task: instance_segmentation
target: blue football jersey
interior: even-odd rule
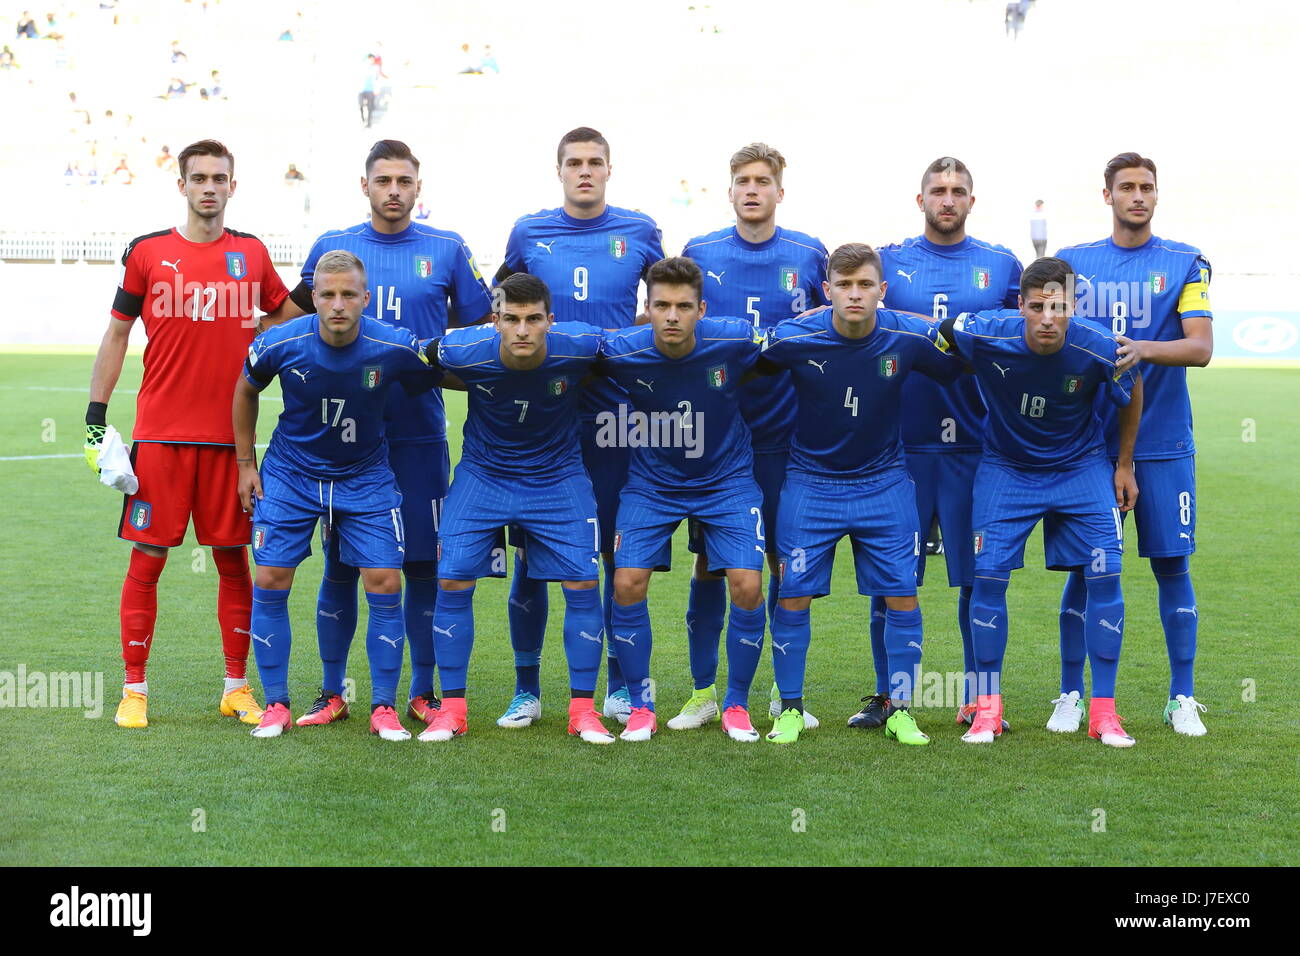
[[[903,382],[916,370],[941,382],[951,382],[962,372],[962,365],[941,349],[937,326],[922,319],[878,308],[873,331],[859,340],[842,337],[834,328],[832,309],[779,323],[767,336],[762,358],[773,365],[791,371],[798,403],[788,472],[822,480],[856,480],[902,463],[901,412]]]
[[[826,303],[821,285],[826,276],[827,251],[820,240],[801,232],[778,227],[773,237],[761,243],[751,243],[740,237],[734,225],[690,240],[681,254],[694,260],[705,273],[703,297],[709,311],[719,315],[749,317],[755,328],[765,332],[781,321]],[[788,373],[756,378],[743,384],[740,395],[741,412],[750,427],[754,452],[786,451],[794,424],[796,398]]]
[[[972,366],[989,411],[983,446],[985,459],[1021,468],[1059,469],[1077,466],[1105,453],[1102,429],[1094,405],[1100,390],[1110,402],[1120,407],[1128,405],[1135,382],[1132,370],[1115,376],[1117,346],[1113,336],[1088,322],[1070,321],[1062,348],[1049,356],[1032,352],[1025,340],[1026,319],[1017,310],[997,310],[959,315],[952,325],[952,346]]]
[[[592,219],[576,219],[560,208],[539,211],[516,220],[508,238],[504,264],[510,270],[529,273],[545,281],[552,294],[552,308],[557,322],[581,321],[605,331],[635,325],[638,308],[638,286],[649,267],[664,257],[660,230],[652,218],[642,213],[608,205],[602,214]],[[595,381],[583,392],[580,413],[588,421],[601,409],[613,409],[625,398],[612,381]]]
[[[377,465],[387,469],[388,450],[385,435],[384,409],[388,390],[401,380],[423,376],[435,383],[437,375],[422,358],[419,342],[411,332],[362,316],[358,337],[346,347],[333,347],[320,337],[318,315],[307,315],[268,329],[254,339],[244,366],[244,377],[259,391],[279,375],[284,404],[266,454],[313,478],[335,480],[350,477]]]
[[[953,245],[939,245],[919,236],[879,248],[886,291],[882,304],[892,309],[932,315],[937,321],[966,312],[1017,307],[1021,264],[1009,249],[968,237]],[[973,376],[963,376],[947,387],[921,376],[910,376],[903,388],[903,444],[907,450],[933,452],[966,452],[980,450],[986,409]]]
[[[746,319],[703,317],[695,327],[696,347],[681,359],[668,358],[655,347],[653,326],[643,325],[606,334],[601,346],[603,370],[627,395],[617,411],[604,410],[596,419],[596,444],[603,447],[622,445],[631,448],[628,484],[657,489],[713,490],[735,479],[752,482],[753,457],[749,430],[740,413],[738,395],[742,376],[755,364],[763,340]]]
[[[409,330],[420,340],[442,335],[451,323],[471,324],[493,310],[491,296],[469,249],[459,234],[417,223],[396,234],[379,233],[367,222],[347,229],[327,232],[315,241],[302,268],[302,279],[311,288],[315,266],[323,253],[341,248],[358,256],[365,265],[372,298],[366,313],[398,328]],[[385,411],[388,440],[394,443],[445,439],[446,429],[442,392],[435,389],[414,396],[399,388],[388,391],[389,404]]]
[[[1135,248],[1120,248],[1109,238],[1088,244],[1063,248],[1056,255],[1070,263],[1079,278],[1076,288],[1076,318],[1085,318],[1116,334],[1142,340],[1167,341],[1183,338],[1182,318],[1212,317],[1208,293],[1211,271],[1209,262],[1196,247],[1153,236],[1146,244]],[[1144,404],[1135,453],[1136,459],[1164,459],[1194,455],[1191,407],[1184,367],[1138,363],[1143,379]],[[1110,455],[1116,456],[1118,448],[1118,418],[1112,407],[1100,407]]]
[[[507,369],[500,357],[501,335],[490,325],[453,330],[443,337],[438,349],[438,365],[457,376],[468,387],[468,407],[460,465],[487,477],[534,482],[547,482],[584,473],[578,427],[579,382],[588,375],[599,351],[601,332],[581,323],[556,323],[547,334],[545,359],[537,368],[525,371]]]

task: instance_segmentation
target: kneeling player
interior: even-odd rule
[[[1111,335],[1088,323],[1070,321],[1074,307],[1073,270],[1063,259],[1043,258],[1028,266],[1021,278],[1020,311],[1004,310],[964,314],[941,325],[942,336],[974,370],[988,409],[982,460],[976,475],[973,508],[975,578],[970,611],[979,690],[975,718],[963,741],[987,744],[1002,733],[1001,673],[1008,632],[1006,592],[1011,571],[1023,567],[1024,542],[1040,519],[1045,521],[1045,548],[1057,570],[1082,570],[1088,597],[1084,629],[1093,680],[1088,734],[1113,747],[1131,747],[1135,741],[1123,729],[1115,712],[1114,695],[1125,613],[1121,588],[1122,512],[1131,510],[1137,497],[1132,458],[1142,406],[1141,379],[1131,371],[1117,373],[1117,344]],[[1118,463],[1112,473],[1094,401],[1100,389],[1120,410]]]
[[[369,609],[367,647],[372,679],[371,732],[386,740],[410,739],[393,709],[405,642],[400,589],[403,548],[400,496],[390,469],[383,423],[386,388],[401,376],[428,369],[413,335],[361,314],[369,302],[364,266],[354,254],[338,250],[324,254],[317,263],[312,296],[318,312],[273,328],[255,339],[234,396],[233,420],[239,466],[239,493],[244,509],[253,512],[253,556],[257,565],[250,632],[268,705],[253,736],[276,737],[290,726],[288,679],[291,631],[287,602],[297,565],[311,553],[310,540],[318,520],[324,520],[324,536],[339,535],[341,560],[360,569]],[[253,453],[259,392],[279,375],[285,405],[259,473]],[[346,704],[336,695],[328,703],[346,715]]]
[[[629,477],[621,496],[614,539],[615,589],[610,632],[631,697],[632,711],[622,739],[647,742],[657,729],[650,673],[651,627],[646,597],[652,571],[664,568],[663,552],[680,520],[692,516],[703,530],[710,572],[726,571],[731,603],[727,633],[728,683],[721,724],[733,741],[754,742],[759,738],[748,716],[748,695],[761,653],[765,624],[761,574],[765,553],[761,492],[754,480],[750,434],[737,405],[740,381],[758,357],[762,337],[746,320],[704,318],[703,273],[690,258],[669,258],[654,264],[646,277],[650,325],[607,333],[602,346],[606,373],[627,391],[632,410],[598,416],[597,444],[631,446]]]
[[[595,745],[615,742],[594,710],[593,695],[601,659],[603,621],[597,588],[599,535],[592,485],[583,466],[578,429],[578,383],[588,374],[598,354],[601,333],[582,323],[553,324],[550,292],[542,280],[520,272],[498,284],[494,325],[453,330],[440,340],[437,363],[465,384],[469,397],[462,456],[443,509],[439,545],[439,588],[434,629],[435,651],[443,692],[442,706],[419,737],[420,741],[448,741],[467,730],[467,670],[474,639],[473,595],[477,578],[489,574],[500,527],[514,525],[525,536],[527,560],[515,566],[536,581],[561,581],[565,598],[564,642],[570,673],[569,733]]]
[[[824,290],[833,308],[782,322],[769,332],[759,371],[790,369],[798,401],[789,467],[778,510],[777,541],[781,572],[780,598],[772,621],[773,664],[783,709],[767,739],[774,743],[794,743],[805,726],[802,703],[804,671],[811,637],[810,610],[812,599],[829,594],[835,548],[845,534],[852,540],[859,593],[883,597],[886,605],[885,642],[890,706],[885,723],[886,735],[905,744],[926,745],[930,738],[919,729],[908,708],[921,660],[922,617],[916,595],[916,571],[919,548],[914,485],[905,468],[901,440],[901,400],[903,383],[914,370],[943,383],[954,381],[962,369],[939,345],[937,327],[921,318],[877,307],[886,290],[878,254],[866,244],[854,243],[839,247],[830,255]]]

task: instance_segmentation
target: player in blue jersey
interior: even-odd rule
[[[736,215],[735,225],[689,240],[682,252],[704,270],[704,301],[713,314],[749,318],[756,329],[765,331],[781,321],[824,303],[822,289],[827,251],[818,238],[776,225],[776,210],[784,195],[782,180],[786,161],[780,152],[764,143],[750,143],[731,156],[729,197]],[[693,523],[689,546],[696,554],[685,622],[695,691],[668,725],[669,729],[694,729],[719,716],[715,684],[725,599],[723,577],[710,574],[699,536]],[[740,409],[751,431],[754,459],[754,477],[762,492],[764,526],[774,530],[780,490],[784,482],[796,400],[788,372],[747,380],[740,392]],[[774,611],[779,587],[775,534],[767,534],[769,569],[768,616]],[[773,718],[780,715],[774,684]],[[806,726],[816,726],[816,718],[805,712]]]
[[[647,595],[651,572],[667,569],[670,537],[682,519],[693,517],[701,528],[710,570],[726,573],[731,599],[727,637],[728,685],[723,705],[722,728],[734,741],[753,742],[759,738],[748,715],[748,693],[760,658],[765,628],[761,572],[766,551],[761,492],[754,480],[750,432],[739,411],[740,380],[758,358],[762,336],[747,319],[704,317],[703,272],[690,258],[671,258],[655,264],[647,276],[649,324],[605,334],[602,369],[627,394],[626,403],[597,417],[597,447],[625,447],[631,450],[628,480],[621,496],[614,535],[615,587],[610,634],[632,697],[632,708],[623,739],[647,742],[657,729],[650,665],[652,641]]]
[[[1195,549],[1196,502],[1195,453],[1186,368],[1208,365],[1213,351],[1212,314],[1208,295],[1211,267],[1197,247],[1154,236],[1151,224],[1158,197],[1155,163],[1135,153],[1123,153],[1110,160],[1105,169],[1104,200],[1112,207],[1113,229],[1110,238],[1061,250],[1058,255],[1071,263],[1079,277],[1079,314],[1101,324],[1119,336],[1121,368],[1140,368],[1145,384],[1145,405],[1134,457],[1142,495],[1135,510],[1139,557],[1148,558],[1157,583],[1159,608],[1172,675],[1163,720],[1181,735],[1200,736],[1207,732],[1198,713],[1206,709],[1194,698],[1194,670],[1197,642],[1198,612],[1188,559]],[[1062,598],[1060,617],[1062,664],[1061,695],[1057,698],[1048,729],[1069,732],[1080,726],[1084,652],[1083,627],[1087,597],[1080,574],[1071,574]],[[1119,428],[1113,411],[1102,412],[1111,458],[1118,454]]]
[[[832,307],[778,324],[768,335],[759,371],[787,368],[792,376],[798,404],[786,481],[781,493],[776,532],[780,563],[780,599],[772,621],[773,664],[783,709],[767,739],[775,743],[795,743],[804,727],[802,700],[806,659],[811,638],[811,600],[829,594],[836,545],[847,534],[851,539],[860,594],[882,596],[886,604],[885,640],[891,705],[885,725],[887,737],[920,746],[930,742],[908,710],[921,662],[922,618],[917,599],[916,568],[920,540],[913,483],[906,471],[900,435],[903,382],[915,371],[947,383],[961,373],[961,365],[938,348],[937,326],[918,317],[877,308],[887,290],[878,255],[864,243],[843,244],[830,255],[825,290]]]
[[[316,240],[303,265],[302,280],[290,295],[302,312],[312,311],[312,279],[317,261],[327,250],[344,249],[357,255],[365,265],[373,292],[369,314],[424,339],[442,335],[450,325],[478,323],[491,312],[491,296],[468,247],[459,234],[411,221],[412,211],[420,193],[419,162],[405,143],[394,140],[376,141],[368,156],[361,186],[370,203],[370,220],[346,229],[329,231]],[[403,571],[405,582],[404,618],[411,660],[408,714],[427,723],[439,704],[434,692],[433,616],[436,598],[436,551],[439,517],[450,473],[442,392],[434,388],[414,396],[401,389],[391,389],[385,414],[390,464],[403,497],[402,512],[406,535]],[[340,560],[337,538],[327,543],[316,617],[323,674],[321,695],[298,721],[300,725],[326,724],[342,713],[342,691],[348,654],[356,627],[358,569]]]
[[[466,673],[475,635],[473,601],[476,580],[490,572],[497,533],[506,524],[518,529],[527,555],[526,572],[538,581],[561,581],[565,598],[564,644],[569,663],[571,693],[568,732],[589,743],[606,744],[615,741],[593,709],[594,692],[601,660],[603,619],[597,591],[599,531],[591,483],[582,463],[578,429],[579,382],[588,375],[598,354],[602,333],[582,323],[554,324],[549,290],[539,278],[517,273],[499,283],[494,325],[454,331],[442,338],[437,351],[439,366],[462,383],[469,393],[462,456],[444,508],[439,547],[439,595],[434,633],[443,695],[442,706],[419,740],[445,742],[467,732]]]
[[[650,267],[664,256],[659,228],[648,215],[606,204],[606,186],[611,173],[609,143],[594,129],[581,127],[564,134],[557,148],[557,174],[563,188],[564,205],[520,217],[510,232],[503,264],[495,277],[498,282],[513,273],[526,272],[542,279],[552,292],[554,313],[558,322],[580,321],[607,331],[636,323],[638,285]],[[505,728],[530,725],[540,705],[540,658],[547,617],[547,583],[529,577],[523,567],[527,552],[517,552],[509,599],[511,639],[516,661],[517,693],[498,723]],[[605,577],[603,596],[607,632],[613,588],[613,530],[621,490],[627,478],[627,449],[597,447],[594,420],[600,412],[616,409],[625,398],[613,382],[596,381],[581,396],[580,415],[584,462],[593,484],[603,538],[601,548]],[[603,713],[625,723],[630,712],[630,702],[613,647],[608,650],[609,683]]]
[[[946,386],[922,376],[910,376],[904,384],[902,437],[908,471],[916,485],[919,530],[925,535],[936,521],[941,530],[949,586],[959,588],[958,621],[966,680],[957,716],[959,723],[969,723],[975,711],[974,662],[968,613],[974,572],[971,517],[972,486],[979,459],[985,409],[973,376],[962,376]],[[878,248],[887,290],[882,304],[888,308],[931,316],[939,321],[964,312],[1017,307],[1021,265],[1009,249],[968,236],[965,223],[975,204],[972,175],[964,163],[953,157],[940,157],[926,168],[916,200],[925,222],[923,234]],[[882,598],[872,598],[871,636],[876,675],[875,694],[864,698],[864,709],[848,721],[850,726],[869,728],[883,725],[889,704],[884,646],[885,605]],[[924,584],[926,550],[919,555],[917,585]]]
[[[250,633],[268,705],[253,736],[278,737],[290,724],[288,678],[291,632],[287,602],[296,567],[311,553],[311,537],[319,520],[326,540],[338,538],[340,559],[360,571],[369,608],[367,646],[372,682],[371,732],[386,740],[409,740],[394,707],[402,662],[404,634],[399,570],[405,560],[401,497],[389,466],[384,417],[388,389],[401,383],[418,388],[417,376],[434,381],[414,334],[361,315],[369,302],[364,265],[351,252],[336,250],[319,257],[313,279],[313,298],[318,314],[291,320],[260,335],[252,345],[234,395],[233,420],[239,466],[239,492],[245,510],[253,512],[252,553],[257,566]],[[259,392],[279,377],[284,405],[259,473],[253,452]],[[347,716],[347,704],[339,699],[337,718]]]
[[[1006,593],[1011,571],[1023,567],[1024,543],[1041,518],[1049,569],[1075,570],[1084,577],[1089,603],[1083,628],[1094,681],[1088,734],[1109,746],[1128,747],[1134,744],[1116,716],[1114,695],[1125,613],[1120,581],[1122,562],[1122,512],[1132,508],[1139,493],[1133,470],[1133,450],[1142,409],[1141,375],[1119,369],[1116,339],[1088,322],[1070,322],[1074,304],[1074,275],[1070,264],[1058,258],[1043,258],[1032,263],[1021,276],[1020,311],[1002,310],[963,314],[940,325],[945,340],[970,365],[979,382],[988,412],[972,512],[975,577],[970,610],[977,664],[977,713],[962,741],[988,744],[1003,732],[1001,675],[1008,634]],[[1119,460],[1112,470],[1095,406],[1099,396],[1120,408]]]

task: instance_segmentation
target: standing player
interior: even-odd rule
[[[830,256],[825,291],[832,308],[780,323],[768,336],[759,371],[775,368],[790,370],[798,400],[787,480],[781,494],[776,530],[781,572],[780,598],[772,623],[773,664],[783,709],[767,739],[775,743],[794,743],[805,726],[802,697],[806,659],[811,637],[811,600],[829,594],[836,545],[847,534],[852,541],[859,594],[882,596],[887,608],[884,635],[890,705],[885,724],[887,736],[907,744],[929,744],[908,709],[921,660],[922,618],[917,598],[916,567],[920,546],[914,486],[905,468],[900,436],[903,382],[915,371],[949,383],[961,373],[961,366],[938,346],[937,327],[920,318],[877,308],[887,289],[876,252],[863,243],[841,245]]]
[[[170,548],[180,545],[192,514],[198,543],[211,547],[219,578],[217,615],[225,659],[225,681],[220,713],[256,724],[262,714],[246,682],[251,591],[247,561],[248,519],[237,506],[237,472],[229,405],[239,366],[255,334],[255,308],[268,312],[267,323],[280,321],[288,295],[262,243],[253,236],[224,228],[224,210],[235,189],[232,153],[216,140],[203,140],[187,146],[178,156],[181,178],[177,184],[188,205],[185,226],[137,237],[127,247],[110,322],[94,363],[87,414],[86,456],[93,470],[104,432],[107,406],[121,371],[133,321],[142,317],[148,337],[130,459],[141,486],[125,500],[117,534],[134,544],[121,598],[121,642],[126,674],[123,695],[114,720],[120,727],[147,727],[147,660],[154,641],[157,612],[157,584]]]
[[[591,482],[583,467],[577,429],[578,386],[596,360],[602,333],[580,322],[553,326],[549,289],[538,277],[516,274],[499,283],[495,326],[452,331],[438,345],[438,364],[461,380],[469,394],[463,453],[444,509],[439,561],[439,593],[435,637],[444,700],[420,741],[446,741],[465,733],[467,726],[467,671],[474,640],[473,596],[477,579],[490,571],[494,544],[503,525],[515,526],[526,544],[526,573],[538,581],[561,581],[565,598],[564,643],[570,674],[569,733],[595,745],[615,742],[594,711],[594,692],[601,661],[603,621],[597,592],[599,533]]]
[[[783,199],[782,177],[786,162],[781,153],[764,143],[755,142],[737,151],[730,159],[731,184],[727,193],[737,216],[734,225],[688,241],[682,255],[695,261],[705,273],[704,302],[718,315],[747,317],[762,332],[779,322],[821,304],[827,252],[814,236],[776,226],[776,207]],[[667,726],[671,729],[696,729],[719,715],[715,684],[725,596],[722,576],[709,575],[697,535],[691,534],[690,547],[696,554],[686,618],[694,693]],[[740,409],[751,431],[754,456],[754,477],[762,492],[764,527],[776,527],[777,503],[785,474],[795,410],[795,394],[788,372],[746,381],[740,392]],[[768,615],[774,611],[779,586],[775,536],[767,535],[769,570]],[[816,719],[805,713],[805,722],[811,727]]]
[[[647,277],[649,325],[607,334],[602,347],[607,374],[627,392],[629,406],[600,416],[597,443],[603,448],[618,444],[632,447],[628,481],[622,492],[614,535],[616,569],[611,634],[634,704],[622,739],[647,742],[657,729],[650,669],[652,638],[647,596],[651,572],[660,569],[673,532],[683,518],[693,517],[701,527],[711,572],[726,571],[731,599],[727,637],[728,682],[721,727],[734,740],[751,743],[759,738],[748,715],[748,693],[760,658],[765,626],[761,573],[766,552],[761,493],[754,480],[750,433],[738,409],[739,382],[758,357],[762,336],[747,319],[704,318],[703,273],[691,259],[673,258],[654,264]]]
[[[361,187],[370,204],[370,220],[347,229],[328,232],[316,240],[302,268],[302,281],[290,295],[302,313],[314,311],[311,294],[315,265],[326,251],[342,248],[362,260],[374,291],[371,315],[424,339],[442,335],[452,319],[467,324],[479,322],[491,312],[491,298],[469,248],[458,233],[412,222],[412,212],[420,193],[419,162],[405,143],[394,140],[376,141],[367,158]],[[442,392],[434,388],[412,396],[404,389],[389,389],[385,416],[389,462],[402,495],[402,515],[406,535],[402,569],[405,579],[404,619],[412,666],[408,713],[427,723],[439,704],[434,692],[433,616],[436,598],[436,552],[439,514],[447,489],[449,466]],[[327,543],[316,618],[323,673],[321,696],[298,721],[303,725],[327,723],[340,709],[347,657],[356,627],[358,569],[340,561],[337,536]]]
[[[292,633],[287,604],[296,566],[311,553],[311,537],[319,519],[326,541],[338,536],[340,560],[360,570],[369,607],[367,646],[372,682],[371,732],[386,740],[410,739],[395,710],[396,687],[402,664],[404,630],[401,611],[400,578],[404,546],[400,495],[389,465],[384,430],[385,391],[403,379],[417,374],[432,378],[415,337],[409,332],[361,315],[370,300],[363,263],[352,253],[337,249],[320,256],[313,279],[313,298],[318,314],[298,318],[260,335],[249,350],[243,376],[234,388],[233,419],[239,465],[239,499],[253,515],[252,544],[257,567],[250,632],[268,705],[253,736],[277,737],[290,725],[288,675]],[[279,376],[284,404],[259,474],[253,450],[260,392]],[[347,705],[340,700],[337,717],[347,717]]]
[[[974,475],[979,462],[985,410],[977,385],[972,376],[962,376],[947,386],[921,376],[910,376],[903,385],[903,439],[907,469],[916,485],[918,528],[925,534],[937,519],[942,535],[949,587],[959,587],[958,620],[966,678],[964,699],[958,709],[957,720],[969,724],[975,709],[974,666],[968,609],[974,574],[970,512]],[[924,234],[879,249],[884,279],[889,283],[883,304],[891,309],[931,315],[937,322],[959,313],[1017,306],[1021,265],[1009,249],[967,236],[965,222],[975,204],[972,175],[962,161],[943,156],[927,166],[916,202],[925,219]],[[850,726],[874,728],[883,724],[888,706],[884,643],[885,601],[877,597],[872,600],[871,632],[876,674],[875,694],[864,699],[866,707],[848,721]],[[926,552],[923,548],[918,559],[917,587],[924,583]]]
[[[581,127],[564,134],[557,149],[557,171],[564,193],[564,206],[520,217],[511,230],[503,263],[495,279],[499,282],[511,273],[524,272],[540,277],[552,291],[554,311],[558,322],[580,321],[607,331],[635,324],[638,284],[652,265],[664,257],[660,232],[653,219],[641,213],[607,205],[604,194],[612,171],[608,141],[594,129]],[[511,639],[515,654],[517,677],[516,696],[497,723],[504,727],[526,727],[540,715],[540,658],[547,618],[546,582],[529,578],[518,552],[509,601]],[[597,381],[582,396],[580,415],[584,464],[592,480],[603,537],[600,548],[605,571],[604,612],[608,631],[613,577],[613,532],[620,492],[627,479],[628,449],[597,447],[594,421],[599,412],[615,410],[626,397],[612,382]],[[630,709],[629,697],[612,647],[608,657],[609,685],[603,713],[626,723]]]
[[[1021,276],[1020,309],[966,314],[941,324],[943,338],[973,368],[989,410],[981,460],[976,477],[973,513],[976,572],[970,611],[978,666],[977,712],[963,742],[990,743],[1003,732],[1001,674],[1008,633],[1006,593],[1011,571],[1023,567],[1024,542],[1042,518],[1048,568],[1075,571],[1084,577],[1088,603],[1084,632],[1094,680],[1088,734],[1109,746],[1130,747],[1135,743],[1116,716],[1114,695],[1125,613],[1120,581],[1122,562],[1122,512],[1131,509],[1139,493],[1133,470],[1133,451],[1142,409],[1142,381],[1133,371],[1119,371],[1115,338],[1087,322],[1070,322],[1074,304],[1074,273],[1070,263],[1056,257],[1034,261]],[[1111,471],[1101,427],[1094,408],[1099,393],[1121,409],[1118,462]]]
[[[1213,351],[1212,315],[1208,294],[1211,265],[1196,247],[1153,236],[1151,223],[1158,199],[1155,162],[1131,152],[1115,156],[1105,167],[1104,201],[1112,207],[1113,229],[1110,238],[1061,250],[1057,255],[1070,261],[1081,278],[1080,313],[1119,335],[1121,368],[1138,367],[1144,379],[1146,404],[1134,457],[1142,496],[1135,509],[1139,556],[1149,558],[1158,589],[1158,601],[1172,678],[1163,721],[1180,734],[1199,737],[1207,732],[1198,712],[1206,710],[1194,697],[1194,670],[1199,616],[1188,561],[1195,548],[1196,500],[1194,444],[1186,368],[1207,366]],[[1081,576],[1075,572],[1068,581],[1062,599],[1060,620],[1062,661],[1061,694],[1047,728],[1065,732],[1077,730],[1081,720],[1084,645],[1083,624],[1087,599]],[[1103,418],[1110,457],[1118,456],[1120,434],[1116,417],[1108,408]]]

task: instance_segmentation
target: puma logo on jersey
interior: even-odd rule
[[[174,263],[166,260],[161,260],[161,265],[169,267],[173,269],[174,273],[178,274],[178,267],[181,260],[179,257]]]
[[[1199,617],[1197,608],[1194,606],[1190,608],[1182,607],[1177,608],[1175,613],[1189,614],[1195,618]]]
[[[323,609],[318,609],[318,616],[321,617],[329,618],[337,622],[340,621],[341,609],[332,613],[328,612]]]
[[[540,241],[536,241],[536,246],[544,249],[549,253],[547,254],[552,254],[552,250],[551,247],[555,240],[553,240],[549,243],[544,243]]]
[[[1184,538],[1190,540],[1191,540],[1191,535],[1187,532],[1180,532],[1180,538]]]
[[[378,635],[378,639],[390,644],[394,648],[398,648],[398,640],[381,634],[382,635]]]
[[[491,387],[485,386],[481,384],[476,384],[476,388],[487,393],[489,397],[493,397],[493,393],[494,389]]]
[[[972,616],[971,621],[975,625],[989,629],[994,629],[996,626],[997,615],[994,615],[988,622],[982,621]]]
[[[761,650],[762,643],[762,639],[761,635],[757,641],[751,641],[744,638],[739,639],[739,644],[750,646]]]
[[[250,633],[250,637],[254,640],[262,643],[268,647],[271,647],[270,638],[274,636],[273,633],[266,636],[267,637],[262,637],[254,633]]]
[[[720,286],[722,283],[722,278],[725,274],[725,270],[721,273],[715,273],[709,270],[706,274],[707,276],[715,279]]]
[[[786,649],[792,642],[788,641],[784,645],[777,643],[774,639],[772,646],[775,650],[779,650],[785,656],[787,653]]]
[[[634,638],[637,632],[633,632],[627,636],[615,634],[613,636],[614,641],[628,644],[630,646],[635,647],[635,642],[631,639]]]
[[[585,631],[580,631],[580,637],[583,639],[600,644],[602,640],[603,629],[602,631],[598,631],[596,635],[593,635]]]
[[[1000,373],[1003,378],[1005,378],[1006,374],[1010,371],[1009,367],[1001,367],[998,363],[994,362],[992,364],[995,369]]]
[[[235,627],[237,628],[232,628],[234,632],[246,635],[250,635],[251,631]]]
[[[305,383],[307,380],[307,373],[292,368],[288,370],[294,374],[299,376],[301,380]]]
[[[455,625],[453,624],[445,628],[434,626],[432,627],[432,631],[436,634],[441,634],[450,639],[454,639],[454,635],[452,632]]]
[[[821,363],[808,358],[807,363],[817,368],[820,373],[824,374],[824,366],[828,364],[828,360],[823,360]]]
[[[151,639],[152,635],[148,635],[143,641],[128,641],[128,646],[135,646],[146,647]]]
[[[907,279],[911,283],[915,275],[917,270],[913,270],[911,273],[905,272],[900,269],[896,270],[897,275],[901,276]]]
[[[922,645],[914,641],[907,642],[907,646],[916,648],[918,651],[922,650]]]
[[[1081,620],[1085,620],[1085,616],[1084,612],[1074,608],[1066,608],[1063,613],[1077,617]]]
[[[1104,628],[1118,634],[1122,634],[1122,630],[1123,618],[1121,617],[1117,623],[1113,624],[1105,619],[1101,619],[1099,623]]]
[[[644,386],[648,391],[653,392],[653,380],[648,382],[640,379],[636,379],[636,383]]]

